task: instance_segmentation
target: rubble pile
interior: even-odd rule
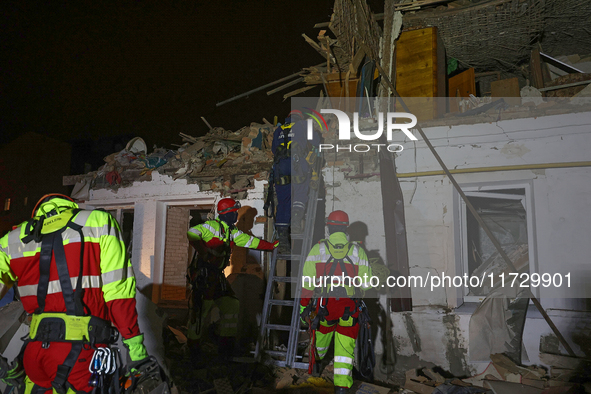
[[[179,133],[184,143],[176,149],[155,148],[153,152],[148,154],[142,139],[137,138],[131,141],[123,151],[113,153],[104,158],[105,163],[98,170],[82,175],[78,175],[64,178],[64,184],[77,184],[74,197],[84,200],[89,189],[109,189],[116,190],[120,187],[129,186],[135,182],[150,181],[154,170],[163,175],[171,176],[174,180],[184,179],[191,184],[197,183],[204,192],[210,190],[226,194],[236,194],[236,198],[243,198],[247,190],[255,185],[253,179],[262,180],[267,178],[273,159],[271,149],[274,127],[270,122],[264,124],[254,123],[235,132],[218,127],[211,129],[209,133],[201,137],[194,137],[183,133]]]
[[[477,393],[528,393],[537,394],[570,393],[590,392],[591,386],[587,383],[590,365],[589,360],[545,353],[540,353],[540,360],[551,367],[549,371],[543,368],[535,366],[520,366],[503,354],[491,354],[491,361],[483,372],[475,376],[463,379],[445,377],[429,368],[418,370],[413,369],[406,372],[406,380],[403,393],[435,394],[452,393],[458,394]]]

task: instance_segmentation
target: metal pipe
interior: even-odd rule
[[[448,171],[452,174],[477,173],[487,172],[508,171],[523,170],[542,169],[563,168],[586,167],[591,167],[591,161],[584,161],[582,162],[550,163],[544,164],[536,164],[516,165],[506,166],[486,167],[482,167],[458,169],[452,169]],[[435,171],[429,171],[406,173],[398,173],[397,178],[407,178],[429,176],[447,175],[444,170],[437,170]]]

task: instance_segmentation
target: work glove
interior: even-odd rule
[[[272,243],[268,242],[264,240],[260,240],[259,244],[256,249],[258,250],[262,250],[271,251],[278,247],[279,243],[279,241],[278,240]]]
[[[133,361],[128,364],[123,385],[123,393],[145,392],[142,390],[138,389],[138,386],[145,386],[152,387],[157,386],[162,382],[168,382],[168,379],[158,362],[154,356],[150,356],[138,361]]]
[[[302,323],[306,325],[308,324],[306,320],[306,318],[310,315],[311,309],[308,304],[308,306],[306,306],[300,305],[300,319]]]
[[[16,359],[11,367],[6,358],[0,356],[0,380],[6,384],[10,386],[14,386],[20,389],[24,384],[25,373],[24,369],[20,363]]]
[[[141,361],[148,358],[148,354],[143,342],[144,337],[143,333],[138,335],[127,339],[122,339],[123,343],[129,351],[129,356],[132,362],[136,362]]]

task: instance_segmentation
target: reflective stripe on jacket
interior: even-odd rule
[[[72,222],[81,225],[84,239],[82,285],[84,292],[83,300],[89,314],[113,322],[125,339],[139,334],[135,304],[135,279],[133,270],[127,254],[118,223],[109,213],[98,210],[90,211],[82,210],[73,217]],[[32,241],[26,244],[21,240],[25,237],[26,222],[0,239],[0,284],[11,286],[17,281],[24,309],[31,314],[38,308],[37,291],[40,276],[39,265],[41,242]],[[67,227],[61,234],[72,288],[76,288],[80,267],[81,241],[79,232]],[[52,257],[45,308],[45,312],[65,312],[66,310],[54,256]],[[56,203],[55,199],[40,205],[38,212],[49,212]],[[64,199],[59,199],[59,207],[78,208],[77,204]]]
[[[228,224],[220,220],[210,220],[193,227],[188,231],[188,237],[190,241],[204,241],[206,244],[215,239],[220,241],[223,243],[228,243],[232,242],[238,246],[255,249],[259,246],[260,239],[246,234],[234,227],[230,231]]]
[[[349,244],[347,256],[343,261],[347,272],[343,274],[340,264],[334,259],[331,264],[325,264],[330,260],[332,256],[324,240],[321,241],[313,247],[309,253],[304,265],[303,274],[303,278],[311,278],[312,280],[303,280],[301,304],[306,306],[313,295],[315,287],[314,283],[320,283],[319,278],[328,275],[333,264],[337,265],[333,275],[342,278],[342,276],[367,278],[367,280],[362,280],[359,289],[366,290],[371,287],[369,283],[372,274],[368,259],[364,250],[357,244],[348,242],[345,233],[341,232],[337,232],[330,235],[328,241],[334,245],[341,244]],[[355,287],[344,285],[349,296],[355,295]],[[330,285],[332,279],[328,278],[326,282]]]

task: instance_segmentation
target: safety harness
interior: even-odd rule
[[[224,257],[224,262],[222,266],[214,268],[209,264],[205,263],[205,260],[195,251],[193,256],[192,263],[188,270],[187,278],[191,286],[191,302],[195,313],[192,317],[191,322],[196,323],[198,318],[197,330],[197,334],[200,334],[201,326],[203,301],[205,292],[212,285],[208,281],[209,275],[215,275],[219,283],[222,293],[227,293],[227,282],[223,273],[229,262],[228,253],[231,247],[231,242],[230,238],[234,225],[228,225],[228,232],[225,231],[221,220],[214,219],[219,225],[223,243],[224,241],[221,254],[209,248],[207,252],[216,257]],[[190,302],[188,307],[191,308]]]
[[[327,302],[322,301],[327,298],[336,298],[347,297],[353,299],[355,306],[352,311],[350,307],[346,307],[342,319],[347,320],[359,311],[358,317],[353,317],[352,327],[359,322],[360,328],[358,336],[359,349],[359,371],[365,378],[370,379],[373,377],[373,369],[375,365],[375,357],[371,335],[371,329],[370,325],[371,321],[367,308],[363,300],[355,297],[355,293],[351,296],[348,295],[343,287],[338,287],[345,292],[334,291],[334,289],[327,290],[326,287],[322,289],[321,297],[318,302],[318,310],[310,325],[311,331],[311,345],[312,349],[309,367],[309,373],[311,373],[316,358],[315,339],[315,332],[319,327],[321,321],[326,321],[329,326],[337,323],[338,319],[330,321],[325,318],[330,314],[326,306]],[[345,260],[354,266],[353,261],[349,258],[349,253],[355,244],[350,243],[333,245],[329,240],[323,240],[324,246],[328,249],[331,256],[324,265],[324,276],[332,277],[336,270],[337,266],[341,267],[341,271],[345,275],[349,274],[346,267]],[[327,267],[331,266],[327,274]]]
[[[267,217],[274,217],[275,208],[274,193],[275,184],[280,186],[290,184],[291,182],[291,175],[282,175],[278,169],[278,165],[281,160],[288,159],[290,158],[290,141],[288,141],[290,131],[294,123],[290,123],[282,126],[283,142],[277,146],[274,155],[274,159],[272,168],[270,172],[267,193],[265,202],[263,209]]]
[[[39,264],[40,276],[37,291],[38,307],[32,317],[29,338],[23,346],[23,350],[30,341],[41,341],[43,348],[48,348],[51,342],[67,342],[72,343],[72,347],[63,364],[58,366],[56,376],[51,385],[59,394],[65,394],[69,388],[76,391],[67,381],[70,371],[74,366],[84,345],[89,345],[93,347],[97,344],[110,344],[116,342],[119,334],[109,321],[87,314],[83,302],[84,291],[82,286],[84,255],[84,236],[81,225],[75,223],[71,220],[82,210],[73,209],[66,225],[50,233],[42,234],[43,222],[49,218],[44,216],[39,219],[33,219],[26,224],[25,235],[22,240],[25,244],[34,241],[41,244]],[[63,243],[62,234],[68,227],[80,235],[80,264],[75,291],[73,290]],[[52,255],[54,256],[66,309],[66,313],[45,312],[45,303],[48,291]]]

